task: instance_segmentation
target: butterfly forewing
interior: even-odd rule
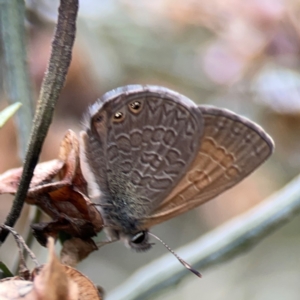
[[[155,211],[144,220],[144,227],[148,228],[196,207],[205,202],[215,197],[239,182],[254,170],[269,157],[272,152],[274,146],[271,138],[258,126],[252,122],[233,113],[227,110],[204,106],[199,106],[199,111],[201,111],[204,118],[204,133],[201,139],[201,144],[199,150],[195,159],[183,178],[170,194],[155,210]]]
[[[203,120],[201,110],[191,101],[183,96],[164,88],[148,86],[130,86],[125,89],[118,89],[113,93],[105,96],[98,102],[99,110],[94,104],[91,126],[87,131],[89,137],[86,141],[87,158],[91,157],[90,162],[90,167],[102,192],[106,193],[106,204],[114,206],[106,219],[116,216],[120,221],[120,226],[126,227],[129,219],[143,219],[161,203],[182,178],[197,154],[203,131]],[[100,165],[95,164],[92,156],[98,156],[99,152],[102,155]],[[98,154],[94,155],[89,153],[94,151]]]

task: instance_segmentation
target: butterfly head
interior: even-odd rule
[[[123,241],[126,247],[133,250],[137,252],[143,252],[149,250],[152,246],[154,244],[149,242],[149,234],[148,230],[141,230],[134,233],[126,233],[121,230],[115,229],[109,226],[105,226],[105,230],[107,235],[110,239],[111,242],[119,240]]]

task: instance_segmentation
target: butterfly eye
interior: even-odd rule
[[[146,232],[144,231],[140,231],[142,232],[139,232],[132,237],[131,242],[135,244],[140,244],[144,242],[146,238]]]
[[[119,111],[115,113],[113,117],[113,121],[116,122],[120,122],[124,120],[124,114],[121,112]]]
[[[140,231],[133,235],[128,235],[128,241],[130,248],[138,252],[145,251],[146,251],[151,248],[151,246],[154,244],[150,243],[149,242],[149,238],[148,231]]]
[[[134,101],[129,104],[129,109],[132,111],[130,112],[136,113],[140,112],[140,111],[142,107],[142,105],[140,101]]]

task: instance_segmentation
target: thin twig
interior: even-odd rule
[[[12,227],[20,215],[35,167],[37,163],[42,146],[52,120],[54,108],[59,95],[65,81],[66,76],[71,60],[73,43],[74,43],[76,28],[76,20],[78,8],[78,0],[61,0],[59,9],[58,22],[56,28],[54,39],[52,43],[52,49],[49,64],[43,81],[35,115],[33,127],[26,155],[22,176],[20,182],[19,188],[17,192],[10,212],[6,220],[5,224]],[[9,233],[3,229],[0,234],[0,243],[4,241]]]
[[[176,251],[179,255],[201,271],[217,263],[226,261],[235,256],[248,250],[276,229],[281,227],[295,216],[300,210],[300,175],[276,193],[249,211],[237,217],[205,235],[197,240],[187,245]],[[188,271],[183,268],[172,255],[168,254],[144,267],[131,276],[126,282],[108,295],[107,300],[133,300],[153,298],[153,294],[169,286],[177,283],[187,276],[192,276]]]
[[[40,267],[40,265],[36,258],[36,257],[34,254],[27,245],[22,237],[12,228],[8,226],[1,224],[0,223],[0,227],[3,228],[4,228],[10,232],[14,237],[18,245],[20,256],[22,261],[25,262],[25,260],[23,254],[23,248],[26,250],[30,257],[37,267]]]

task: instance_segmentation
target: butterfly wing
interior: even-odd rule
[[[239,182],[253,171],[271,155],[274,147],[272,139],[267,135],[263,129],[254,123],[247,119],[237,115],[227,110],[206,106],[198,106],[204,117],[204,132],[201,143],[200,149],[194,161],[184,177],[171,193],[156,209],[152,214],[144,220],[144,226],[147,228],[167,220],[194,208],[215,197]]]
[[[130,219],[142,219],[159,205],[183,177],[198,151],[203,129],[203,120],[201,111],[194,102],[179,94],[165,88],[153,86],[140,86],[136,85],[120,88],[106,94],[95,104],[91,107],[87,123],[86,133],[84,140],[86,155],[90,168],[101,191],[108,198],[112,198],[106,204],[113,205],[114,209],[109,213],[110,217],[114,214],[119,220],[122,227],[126,227]]]

